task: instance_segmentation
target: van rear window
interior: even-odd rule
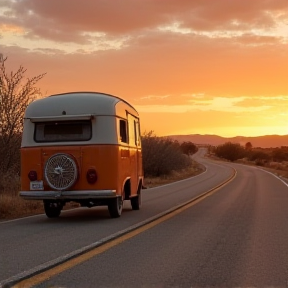
[[[60,121],[58,122],[44,122],[36,123],[35,128],[34,138],[35,142],[60,142],[81,141],[87,141],[91,139],[92,135],[92,126],[91,121]]]

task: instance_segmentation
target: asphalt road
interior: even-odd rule
[[[237,173],[235,178],[216,192],[193,206],[163,222],[132,237],[96,256],[40,283],[36,287],[212,287],[288,287],[288,186],[278,178],[257,168],[229,163],[214,162],[204,158],[202,149],[194,157],[207,167],[206,172],[193,178],[157,188],[143,190],[143,208],[139,211],[132,211],[128,202],[121,218],[111,219],[106,208],[83,208],[63,213],[59,219],[47,219],[45,214],[14,221],[0,223],[0,280],[4,280],[93,243],[156,215],[179,204],[183,203],[218,185],[232,176],[235,168]]]

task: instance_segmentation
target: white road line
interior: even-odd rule
[[[288,187],[288,183],[286,182],[278,176],[273,173],[262,168],[248,165],[238,163],[234,163],[234,164],[239,165],[246,167],[250,167],[250,168],[259,170],[267,173],[270,174],[279,180],[286,186]]]
[[[282,182],[284,182],[282,183],[288,187],[288,183],[286,182],[278,176],[273,173],[261,168],[259,168],[255,167],[258,169],[263,171],[272,175],[276,178],[280,180]]]

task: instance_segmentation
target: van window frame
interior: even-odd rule
[[[121,118],[120,120],[119,118],[119,130],[120,142],[122,143],[129,144],[129,136],[128,132],[129,134],[127,127],[128,127],[128,123],[127,119],[125,119]],[[125,132],[125,135],[122,134]],[[123,139],[124,138],[126,139]]]
[[[141,147],[140,140],[140,133],[139,118],[132,114],[127,111],[126,110],[128,124],[129,146],[137,147]],[[138,125],[138,129],[137,127]]]
[[[135,120],[134,119],[134,123],[135,137],[135,143],[137,147],[141,147],[141,139],[139,119]]]
[[[75,120],[59,121],[55,120],[57,121],[52,121],[36,122],[34,125],[34,135],[33,137],[35,142],[38,143],[54,143],[73,142],[86,142],[92,139],[92,124],[91,120]],[[79,124],[85,124],[85,125],[89,124],[88,130],[89,129],[88,135],[89,136],[82,139],[78,138],[64,139],[53,139],[49,140],[42,138],[44,139],[37,139],[37,126],[43,125],[50,125],[48,124],[52,125],[54,124],[55,125],[59,124],[60,125]],[[45,126],[44,127],[45,130]]]

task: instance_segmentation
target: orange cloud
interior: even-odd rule
[[[1,32],[0,33],[9,33],[22,34],[24,33],[24,29],[21,27],[9,24],[1,24],[0,26],[0,30]]]
[[[240,29],[250,31],[251,27],[257,28],[268,29],[272,26],[276,25],[276,16],[282,11],[281,17],[287,20],[287,4],[286,0],[274,0],[264,1],[260,0],[246,1],[216,0],[218,1],[204,0],[199,1],[179,0],[156,0],[118,0],[98,1],[86,0],[84,5],[82,0],[24,0],[20,1],[3,1],[11,10],[9,14],[15,17],[1,17],[2,19],[23,25],[28,30],[32,30],[30,35],[61,41],[85,43],[87,40],[82,32],[92,32],[96,31],[105,33],[109,35],[131,34],[141,30],[150,29],[164,24],[168,24],[172,22],[181,22],[183,27],[188,27],[194,30],[201,31],[212,31],[221,29],[230,30]]]

